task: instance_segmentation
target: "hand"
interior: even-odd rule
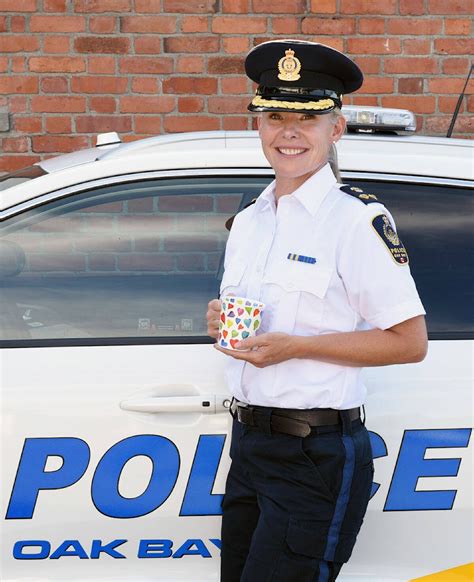
[[[225,349],[216,344],[214,346],[218,351],[231,356],[235,359],[244,360],[259,368],[261,368],[288,360],[296,356],[294,348],[294,336],[285,333],[277,332],[270,332],[248,338],[236,344],[237,350],[231,350]],[[251,350],[249,351],[239,351],[241,350]]]
[[[219,320],[221,308],[221,301],[218,299],[212,299],[208,304],[208,309],[206,317],[208,323],[207,328],[207,334],[217,340],[219,332]]]

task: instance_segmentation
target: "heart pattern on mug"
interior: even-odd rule
[[[218,342],[221,347],[232,349],[236,349],[237,342],[252,336],[256,333],[261,323],[262,311],[264,304],[258,301],[253,301],[232,296],[222,298],[222,308],[220,316],[219,329],[221,330],[218,338]]]

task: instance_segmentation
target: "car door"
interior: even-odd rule
[[[1,496],[2,528],[0,572],[3,580],[129,580],[149,579],[206,581],[218,579],[220,507],[228,461],[229,398],[222,374],[224,356],[212,348],[212,340],[206,336],[207,301],[217,296],[227,233],[223,223],[245,202],[258,194],[271,178],[255,175],[235,176],[226,171],[186,172],[117,177],[54,192],[23,206],[21,213],[13,207],[2,228],[0,277],[2,286],[1,391]]]

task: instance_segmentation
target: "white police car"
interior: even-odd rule
[[[209,346],[205,316],[208,300],[217,296],[227,233],[224,221],[260,193],[273,176],[254,132],[207,132],[157,137],[123,145],[112,135],[100,136],[96,148],[58,157],[0,179],[1,387],[1,450],[0,579],[5,580],[121,580],[218,581],[220,507],[228,461],[229,396],[221,373],[225,358]],[[472,145],[465,140],[372,134],[346,136],[338,145],[343,181],[377,195],[393,213],[409,254],[413,273],[427,312],[431,348],[423,363],[365,370],[369,393],[367,412],[376,470],[370,509],[350,563],[342,569],[341,581],[375,582],[416,580],[469,580],[473,570],[472,423],[472,198]],[[396,127],[408,114],[355,108],[345,113],[370,128],[370,119]]]

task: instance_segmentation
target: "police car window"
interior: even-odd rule
[[[465,336],[474,336],[474,310],[472,309],[474,292],[472,277],[474,264],[473,239],[474,228],[473,211],[473,191],[466,188],[404,183],[388,183],[353,180],[348,179],[347,182],[377,196],[394,216],[398,232],[408,252],[412,272],[427,313],[426,320],[431,337],[461,334]]]
[[[7,221],[0,242],[0,273],[2,312],[0,324],[2,340],[61,341],[100,338],[152,338],[178,342],[198,336],[205,340],[207,302],[218,294],[220,269],[228,233],[224,223],[246,201],[258,195],[269,182],[270,177],[238,177],[234,176],[154,180],[110,186],[80,193],[24,213]]]

